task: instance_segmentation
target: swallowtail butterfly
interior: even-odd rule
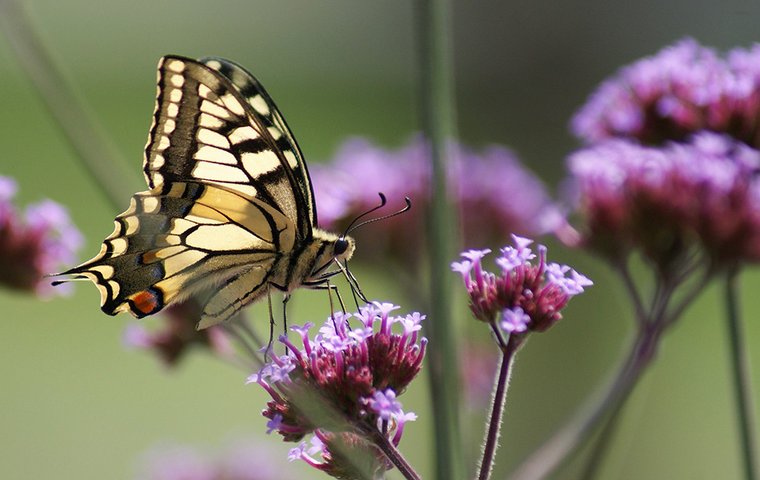
[[[116,217],[114,232],[104,240],[99,253],[89,261],[58,275],[91,280],[101,293],[101,310],[111,315],[126,311],[139,318],[156,313],[169,304],[206,290],[213,292],[206,302],[198,328],[205,328],[228,319],[243,307],[266,296],[272,287],[287,293],[301,286],[310,287],[324,285],[334,271],[328,271],[333,262],[349,259],[354,251],[354,239],[317,229],[317,217],[311,183],[304,159],[286,122],[266,91],[252,75],[235,63],[218,58],[194,59],[166,55],[159,62],[156,106],[145,152],[143,170],[149,189],[133,195],[129,209]]]

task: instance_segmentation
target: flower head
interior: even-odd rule
[[[44,297],[50,296],[55,292],[64,294],[70,292],[65,287],[54,290],[49,282],[44,280],[43,276],[75,261],[76,253],[83,243],[82,235],[72,223],[66,208],[50,200],[45,200],[28,206],[22,216],[12,202],[17,186],[14,180],[0,176],[0,284],[10,288],[35,292]]]
[[[321,226],[338,229],[355,217],[378,204],[378,192],[383,192],[393,206],[400,205],[406,195],[413,201],[413,210],[409,213],[385,220],[383,236],[367,234],[359,241],[369,250],[389,252],[407,262],[415,262],[424,243],[424,228],[422,216],[415,212],[425,211],[430,194],[430,177],[427,147],[422,138],[418,137],[397,150],[385,150],[361,139],[350,140],[343,145],[329,165],[316,165],[310,169],[318,197],[319,217]],[[468,242],[482,244],[511,233],[537,235],[552,231],[564,224],[564,217],[550,199],[541,181],[521,165],[515,154],[503,147],[491,146],[480,152],[452,143],[449,150],[451,158],[447,175],[449,192],[453,206],[468,214],[463,216],[463,233]]]
[[[569,157],[568,164],[578,195],[578,206],[587,224],[586,243],[597,251],[617,259],[633,248],[639,248],[649,258],[662,267],[697,245],[719,262],[741,259],[755,261],[760,260],[760,185],[755,172],[760,166],[760,152],[724,135],[702,132],[684,144],[670,143],[661,148],[648,147],[624,140],[611,140],[577,152]]]
[[[177,366],[187,352],[193,347],[207,348],[223,357],[230,357],[234,354],[231,342],[221,326],[213,326],[206,329],[198,330],[196,326],[200,320],[203,308],[195,296],[182,302],[173,304],[166,308],[159,317],[160,327],[152,330],[147,329],[142,322],[138,323],[130,323],[126,328],[123,335],[123,344],[130,348],[153,351],[167,366],[172,367]]]
[[[498,275],[482,269],[481,261],[487,251],[482,251],[475,255],[472,250],[461,254],[468,260],[461,262],[454,262],[451,268],[461,274],[470,299],[470,308],[477,319],[489,323],[494,323],[500,318],[499,326],[507,333],[523,335],[531,331],[544,331],[562,318],[561,310],[573,296],[583,292],[584,288],[593,284],[590,280],[567,266],[563,265],[546,263],[546,248],[539,244],[536,255],[530,247],[531,240],[513,235],[514,246],[505,246],[495,263],[502,269]]]
[[[330,447],[330,442],[361,444],[371,442],[357,434],[372,428],[392,436],[392,440],[397,443],[404,423],[411,418],[410,413],[404,413],[396,397],[402,393],[420,370],[427,340],[418,336],[418,325],[425,317],[417,313],[404,316],[392,316],[391,312],[399,308],[389,303],[373,302],[354,314],[337,313],[327,319],[313,338],[309,336],[310,325],[293,329],[298,335],[298,341],[294,342],[284,336],[279,339],[289,351],[284,355],[275,357],[257,373],[249,377],[249,382],[261,385],[273,397],[262,414],[270,420],[269,427],[279,433],[287,441],[300,441],[306,434],[315,433],[327,447],[331,467],[338,470],[349,467],[334,464],[339,455]],[[308,460],[313,465],[323,465],[304,449],[291,456]],[[353,317],[357,324],[354,328],[348,323]],[[377,465],[387,465],[384,460]]]
[[[760,70],[757,66],[760,59],[760,48],[757,44],[748,50],[738,49],[729,52],[725,59],[712,49],[701,46],[695,40],[686,38],[652,56],[637,61],[623,68],[612,78],[603,82],[573,118],[571,128],[578,137],[590,143],[614,137],[632,138],[647,144],[658,144],[668,140],[681,140],[702,129],[728,134],[753,146],[760,147],[760,130],[755,119],[760,105]]]

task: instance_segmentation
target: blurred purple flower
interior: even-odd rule
[[[291,478],[283,473],[285,465],[276,461],[267,445],[257,441],[240,441],[214,455],[203,453],[196,448],[177,445],[156,447],[145,455],[139,466],[136,480],[284,480]]]
[[[722,58],[712,49],[704,47],[692,39],[688,38],[662,50],[653,56],[644,58],[624,67],[613,77],[604,81],[572,119],[571,128],[574,134],[589,144],[613,137],[627,137],[649,144],[658,144],[668,140],[682,140],[701,129],[728,134],[756,148],[760,145],[760,124],[756,121],[760,102],[760,46],[755,45],[748,50],[735,49]]]
[[[356,231],[364,248],[376,252],[392,252],[407,261],[417,259],[424,240],[424,213],[428,208],[430,178],[427,148],[421,137],[415,137],[406,145],[396,150],[386,150],[363,139],[356,138],[345,142],[329,165],[316,164],[310,168],[317,199],[321,227],[338,230],[353,218],[379,203],[378,192],[384,193],[393,208],[402,206],[404,197],[411,197],[413,204],[412,212],[385,221],[383,236]],[[511,150],[497,146],[492,146],[479,153],[455,143],[452,147],[452,162],[448,174],[448,187],[455,207],[461,211],[463,234],[467,244],[483,244],[502,239],[508,234],[539,235],[555,230],[564,224],[564,217],[550,199],[541,181],[523,167]]]
[[[195,347],[207,348],[220,357],[234,357],[234,350],[230,340],[222,326],[215,326],[200,330],[195,327],[200,320],[203,308],[196,296],[182,302],[172,304],[161,313],[159,320],[161,326],[156,329],[150,330],[142,323],[129,323],[125,329],[122,339],[123,343],[126,347],[153,351],[168,367],[176,367],[190,348]]]
[[[661,148],[647,147],[625,140],[611,140],[574,153],[567,159],[578,196],[578,206],[586,222],[585,242],[593,249],[613,258],[621,258],[634,248],[640,248],[646,256],[662,267],[679,258],[677,254],[688,255],[694,245],[701,246],[716,263],[743,260],[760,261],[760,180],[757,176],[760,160],[759,152],[727,136],[704,132],[694,136],[687,144],[669,143]]]
[[[513,235],[514,246],[505,246],[496,260],[497,265],[502,268],[499,275],[483,270],[481,261],[489,250],[463,252],[464,262],[452,262],[452,270],[461,275],[470,300],[470,308],[476,319],[492,324],[501,318],[499,325],[508,334],[523,336],[532,331],[544,331],[562,318],[561,311],[572,297],[583,292],[585,287],[593,285],[589,279],[567,266],[546,263],[546,247],[539,244],[537,256],[529,247],[531,240]]]
[[[69,293],[71,289],[53,289],[50,282],[45,280],[44,275],[54,272],[61,267],[76,262],[76,252],[83,243],[82,235],[72,223],[66,208],[50,200],[46,200],[27,206],[25,213],[21,215],[12,202],[17,189],[16,182],[12,179],[0,176],[0,284],[13,289],[31,291],[44,298],[56,293],[63,294]]]

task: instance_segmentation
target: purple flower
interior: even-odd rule
[[[44,280],[44,276],[74,262],[76,258],[76,252],[82,245],[83,239],[80,233],[72,224],[66,208],[50,200],[45,200],[28,206],[23,216],[12,203],[17,187],[15,180],[0,176],[0,284],[10,288],[35,292],[44,298],[54,293],[65,294],[71,290],[64,288],[53,289],[49,281]]]
[[[419,323],[425,317],[417,313],[399,317],[390,316],[398,307],[390,303],[374,302],[354,314],[338,313],[327,319],[313,339],[308,338],[308,328],[297,328],[298,340],[294,342],[284,336],[279,339],[287,348],[287,354],[275,358],[248,379],[262,386],[272,397],[262,415],[269,419],[268,428],[281,434],[286,441],[299,441],[309,433],[317,434],[326,446],[319,461],[304,450],[292,451],[292,457],[303,459],[323,470],[340,471],[353,468],[332,453],[336,443],[358,445],[361,451],[374,452],[370,439],[357,436],[359,432],[377,428],[380,421],[390,428],[381,430],[394,441],[401,438],[397,430],[410,416],[402,411],[396,395],[402,393],[419,372],[428,340],[418,337]],[[387,467],[386,460],[372,460],[374,468]],[[351,329],[349,321],[355,317],[360,325]]]
[[[355,233],[367,251],[390,252],[406,262],[416,262],[424,242],[423,213],[431,206],[427,205],[430,194],[430,175],[427,149],[421,137],[416,137],[406,145],[396,150],[386,150],[361,139],[349,140],[343,145],[329,165],[316,165],[310,169],[314,183],[321,226],[338,230],[353,218],[378,204],[378,192],[383,192],[389,200],[388,210],[402,206],[405,195],[413,201],[412,212],[384,221],[383,236],[373,235],[369,226],[365,235],[361,229]],[[502,147],[492,146],[478,153],[464,146],[452,144],[450,168],[448,172],[448,189],[455,207],[467,214],[462,216],[465,239],[471,244],[483,244],[511,233],[536,235],[550,232],[564,225],[564,217],[548,196],[542,182],[523,167],[512,152]]]
[[[685,144],[669,143],[660,148],[648,147],[624,140],[611,140],[574,153],[567,160],[578,197],[578,205],[586,224],[585,242],[593,249],[612,258],[620,258],[636,247],[659,266],[666,266],[681,254],[686,256],[692,247],[699,246],[718,262],[741,260],[760,261],[760,184],[755,173],[760,165],[760,152],[727,136],[704,132],[693,137]],[[570,289],[578,287],[567,284]]]
[[[726,59],[720,57],[715,50],[701,46],[695,40],[687,38],[653,55],[623,68],[614,76],[603,83],[573,118],[571,128],[578,137],[589,143],[615,137],[631,138],[647,144],[658,144],[668,140],[682,140],[701,129],[728,134],[755,147],[760,146],[760,129],[756,120],[760,98],[760,70],[757,66],[760,59],[760,47],[755,45],[748,50],[738,49],[729,52]]]
[[[500,327],[508,333],[524,335],[531,331],[544,331],[562,318],[561,312],[571,297],[583,291],[583,287],[593,284],[590,280],[567,266],[546,263],[546,247],[539,245],[537,255],[528,247],[533,240],[513,235],[515,246],[506,246],[501,249],[501,255],[495,262],[501,269],[501,274],[497,275],[484,270],[481,264],[482,255],[473,255],[471,250],[462,254],[473,265],[468,273],[462,273],[461,264],[455,262],[451,265],[453,270],[463,274],[463,281],[470,300],[470,308],[475,318],[488,323],[494,323],[501,317]]]
[[[283,463],[278,464],[267,445],[257,441],[239,441],[214,454],[206,454],[193,447],[185,446],[162,446],[154,448],[143,457],[136,479],[143,480],[282,480],[290,478],[284,472]]]
[[[221,357],[233,358],[234,352],[230,340],[222,327],[216,326],[201,330],[196,329],[203,309],[201,303],[194,297],[181,302],[173,304],[163,311],[158,319],[159,327],[152,329],[147,329],[141,324],[129,324],[126,328],[122,339],[125,346],[132,348],[153,351],[167,367],[176,367],[191,348],[198,347],[210,350]]]

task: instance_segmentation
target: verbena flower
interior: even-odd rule
[[[417,313],[401,316],[390,315],[398,307],[388,303],[373,302],[353,314],[336,313],[325,322],[314,337],[309,337],[313,324],[291,328],[300,337],[296,343],[284,336],[279,339],[288,349],[285,355],[275,357],[257,373],[249,377],[248,382],[260,384],[272,397],[263,413],[268,420],[269,431],[276,431],[287,441],[299,441],[307,434],[314,433],[320,442],[319,448],[302,445],[292,452],[291,457],[303,459],[315,467],[339,478],[358,467],[340,452],[345,448],[356,448],[372,455],[360,462],[370,462],[373,472],[387,470],[390,466],[367,435],[368,431],[380,432],[395,444],[399,444],[405,423],[416,418],[411,413],[405,413],[397,399],[419,372],[425,352],[427,340],[419,335],[420,322],[426,317]]]
[[[476,318],[487,323],[499,322],[498,326],[508,334],[525,335],[532,331],[544,331],[562,318],[561,311],[572,297],[584,291],[585,287],[593,285],[589,279],[567,266],[546,262],[546,247],[539,244],[536,255],[529,246],[533,240],[513,235],[514,246],[505,246],[496,261],[501,270],[497,275],[485,270],[482,265],[482,260],[491,250],[470,250],[462,253],[463,261],[452,263],[452,270],[461,274],[470,302],[470,308]]]
[[[760,261],[760,185],[757,174],[760,163],[760,152],[727,136],[704,132],[694,136],[687,144],[669,143],[661,148],[648,147],[624,140],[611,140],[574,153],[568,159],[569,169],[578,194],[578,205],[586,224],[585,240],[590,247],[610,257],[620,258],[636,247],[662,268],[695,248],[702,248],[716,263],[741,260]]]
[[[218,355],[224,357],[233,357],[233,348],[228,337],[221,326],[213,326],[199,331],[196,326],[200,320],[203,307],[194,297],[180,303],[172,304],[159,317],[160,327],[153,329],[148,329],[143,322],[128,324],[123,335],[123,342],[126,347],[152,351],[168,366],[173,367],[177,365],[191,347],[207,348]]]
[[[760,46],[755,45],[748,50],[736,49],[728,53],[725,59],[712,49],[701,46],[694,39],[685,39],[651,56],[637,61],[621,69],[616,75],[602,83],[573,118],[571,128],[578,137],[590,143],[613,137],[628,137],[644,143],[658,144],[668,140],[682,140],[701,129],[728,134],[756,148],[760,146],[760,124],[756,121],[760,96]]]
[[[260,441],[239,441],[217,452],[203,452],[195,447],[180,445],[167,445],[155,447],[142,457],[135,480],[285,480],[292,478],[284,473],[285,465],[273,457],[271,449]]]
[[[430,181],[428,150],[421,137],[415,137],[407,145],[395,150],[384,149],[361,139],[351,139],[342,146],[329,165],[315,165],[310,169],[314,183],[321,225],[336,230],[358,215],[377,205],[379,201],[377,192],[384,193],[394,208],[401,205],[405,196],[410,197],[413,203],[412,212],[385,221],[383,227],[384,235],[356,232],[366,250],[391,253],[406,262],[415,261],[424,243],[424,218],[420,213],[429,209]],[[478,152],[459,144],[451,144],[451,165],[448,172],[448,188],[454,207],[468,214],[462,216],[463,236],[468,243],[483,244],[511,233],[526,235],[540,235],[554,230],[565,224],[563,216],[547,194],[541,181],[521,165],[515,154],[504,147],[492,146]]]
[[[22,215],[12,202],[17,190],[17,184],[12,178],[0,176],[0,284],[9,288],[33,292],[43,297],[51,296],[55,292],[64,294],[71,291],[66,289],[53,289],[49,281],[44,280],[44,276],[76,261],[76,252],[83,244],[83,237],[72,223],[66,208],[51,200],[45,200],[28,206]]]

